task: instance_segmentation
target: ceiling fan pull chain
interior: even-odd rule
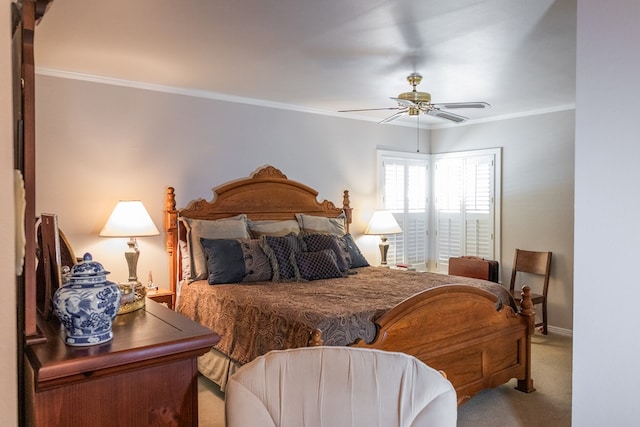
[[[417,147],[417,153],[421,152],[420,151],[419,144],[419,118],[420,116],[418,114],[417,119],[417,136],[416,141]]]

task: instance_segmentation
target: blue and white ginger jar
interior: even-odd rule
[[[87,253],[83,256],[83,261],[73,266],[65,284],[56,290],[53,301],[55,313],[64,327],[66,333],[65,343],[72,346],[86,346],[98,344],[110,341],[113,337],[112,324],[120,306],[121,298],[121,291],[117,284],[106,280],[108,273],[100,263],[93,261],[91,254]]]

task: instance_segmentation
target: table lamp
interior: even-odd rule
[[[398,223],[395,219],[390,211],[379,210],[375,211],[364,233],[368,235],[380,235],[381,241],[379,246],[381,254],[381,261],[380,265],[383,267],[387,267],[387,254],[389,245],[387,242],[387,235],[401,233],[402,231]]]
[[[139,257],[139,252],[137,244],[136,237],[158,235],[159,232],[141,201],[137,200],[127,200],[118,202],[99,235],[107,237],[129,237],[128,245],[128,249],[125,253],[125,257],[127,261],[129,273],[129,282],[139,283],[137,275],[137,265]]]

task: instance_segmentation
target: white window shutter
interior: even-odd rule
[[[447,270],[448,262],[449,258],[463,255],[462,243],[463,237],[462,214],[459,212],[438,212],[436,244],[437,264],[437,271]]]
[[[430,156],[384,151],[378,151],[379,166],[378,183],[379,192],[382,196],[379,207],[392,211],[403,232],[389,237],[388,264],[404,263],[423,268],[429,265],[437,271],[447,273],[449,257],[470,255],[499,260],[500,214],[500,169],[501,155],[500,148],[453,153],[436,154]],[[433,212],[434,233],[429,233],[429,211]],[[429,164],[431,160],[433,167],[430,172]],[[433,187],[428,186],[432,177]],[[429,198],[430,190],[435,195]]]
[[[448,272],[448,258],[458,256],[471,255],[489,259],[495,259],[495,214],[495,154],[468,153],[451,153],[434,159],[434,170],[435,215],[437,234],[435,244],[435,252],[436,270],[440,272]]]
[[[387,259],[390,266],[399,263],[409,264],[420,269],[425,269],[428,256],[428,157],[424,155],[400,155],[383,156],[381,164],[383,170],[383,193],[382,208],[391,210],[402,230],[399,234],[388,236],[389,249]]]
[[[446,272],[448,268],[448,258],[463,255],[463,240],[464,236],[463,227],[464,218],[463,213],[463,163],[461,159],[455,158],[446,158],[435,161],[434,170],[436,237],[435,243],[436,261],[436,271]]]
[[[465,248],[464,255],[471,255],[494,260],[493,227],[493,211],[494,189],[493,156],[477,156],[465,159],[465,201],[464,205],[465,219]]]

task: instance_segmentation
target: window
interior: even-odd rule
[[[434,212],[435,228],[434,249],[435,271],[447,272],[449,257],[471,255],[489,259],[499,259],[499,197],[499,180],[500,149],[493,149],[435,155],[432,156],[434,175]]]
[[[420,270],[426,270],[428,255],[428,208],[429,185],[428,177],[429,163],[429,156],[424,154],[401,153],[382,151],[378,151],[378,163],[382,172],[379,184],[381,197],[380,208],[390,210],[402,229],[402,233],[395,235],[388,236],[389,248],[387,259],[390,266],[399,263],[409,264]]]
[[[428,269],[443,272],[448,271],[448,259],[453,256],[470,255],[499,260],[500,222],[500,170],[501,152],[499,148],[473,151],[432,155],[386,151],[378,150],[380,208],[391,211],[404,232],[389,237],[388,241],[390,245],[387,259],[390,265],[401,263],[409,264],[420,270]],[[429,215],[432,211],[434,233],[429,233]],[[431,190],[434,197],[430,198]]]

